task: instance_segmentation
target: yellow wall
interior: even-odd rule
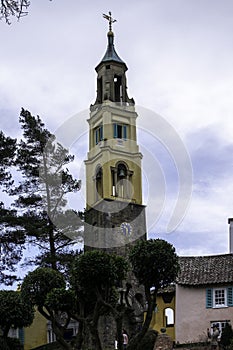
[[[173,296],[171,303],[165,303],[162,297],[162,295],[158,295],[157,298],[157,306],[156,310],[153,314],[150,326],[150,328],[155,330],[161,333],[161,328],[166,328],[166,334],[170,336],[174,341],[175,339],[175,325],[173,326],[166,327],[166,323],[165,310],[167,308],[171,308],[174,312],[173,317],[175,323],[175,296]]]
[[[29,350],[47,343],[47,320],[37,311],[36,310],[34,320],[31,326],[26,328],[25,329],[24,346],[24,350]]]

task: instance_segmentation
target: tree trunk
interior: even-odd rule
[[[62,349],[67,350],[72,350],[72,346],[64,340],[63,335],[63,334],[57,325],[55,320],[53,318],[52,323],[52,327],[54,334],[55,332],[56,338],[56,339],[59,344],[62,348]]]
[[[123,318],[121,315],[120,317],[116,319],[117,333],[117,334],[118,350],[123,350],[123,345],[122,330],[122,318]]]
[[[73,350],[70,344],[69,344],[65,341],[63,337],[63,333],[59,328],[56,321],[55,317],[52,314],[48,309],[46,310],[50,313],[48,315],[43,309],[43,307],[38,307],[38,310],[42,316],[46,319],[51,322],[53,331],[56,336],[57,341],[62,348],[62,349],[67,350]]]
[[[147,289],[145,288],[146,299],[148,303],[148,308],[146,313],[146,317],[142,327],[141,331],[135,335],[135,337],[130,340],[128,346],[127,345],[127,350],[138,350],[141,342],[148,330],[150,325],[153,313],[156,303],[156,293],[155,291],[152,297],[151,294],[150,289]]]
[[[84,326],[84,322],[80,322],[79,320],[79,323],[78,332],[75,338],[74,345],[74,349],[76,350],[80,350],[82,349],[82,345],[84,340],[83,333]]]
[[[89,323],[89,330],[90,330],[93,341],[93,342],[95,345],[95,350],[102,350],[102,346],[99,335],[98,328],[95,326],[97,325],[93,325]]]
[[[45,177],[45,183],[46,193],[47,211],[49,219],[49,244],[50,248],[51,264],[52,269],[57,270],[56,253],[55,245],[54,240],[54,229],[53,224],[51,220],[51,199],[49,185],[48,177],[48,173],[47,166],[48,168],[46,157],[43,151],[42,150],[43,160],[43,165]]]

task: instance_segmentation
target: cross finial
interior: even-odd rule
[[[116,22],[116,19],[113,19],[112,16],[111,12],[109,10],[109,15],[103,14],[103,17],[109,21],[109,31],[112,31],[112,23]]]

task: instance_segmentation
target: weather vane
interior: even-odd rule
[[[109,21],[109,31],[112,31],[112,23],[116,22],[116,19],[113,19],[112,16],[111,12],[109,10],[109,15],[103,14],[103,17]]]

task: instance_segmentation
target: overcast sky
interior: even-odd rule
[[[6,134],[16,138],[19,134],[18,117],[22,107],[41,117],[51,132],[65,128],[67,121],[77,113],[81,121],[77,128],[77,138],[71,142],[70,149],[76,156],[77,169],[73,168],[74,176],[84,177],[83,159],[86,159],[88,126],[86,122],[89,105],[95,101],[96,81],[95,68],[106,51],[108,24],[102,15],[110,10],[117,21],[114,25],[115,49],[127,65],[128,96],[134,98],[136,105],[152,111],[152,118],[149,112],[138,116],[138,142],[144,156],[143,165],[144,203],[147,207],[148,237],[162,237],[174,245],[179,255],[199,255],[229,253],[227,218],[233,216],[233,159],[232,116],[233,108],[233,0],[149,0],[120,1],[42,0],[32,0],[28,15],[19,21],[13,20],[10,26],[1,21],[0,26],[1,53],[0,58],[0,127]],[[167,227],[179,192],[180,180],[176,157],[165,141],[161,143],[157,139],[161,132],[156,127],[156,115],[160,116],[180,139],[191,160],[193,172],[191,199],[183,220],[173,232],[167,234]],[[83,209],[85,205],[85,185],[74,201],[79,209]],[[162,175],[165,193],[164,202],[160,200]]]

